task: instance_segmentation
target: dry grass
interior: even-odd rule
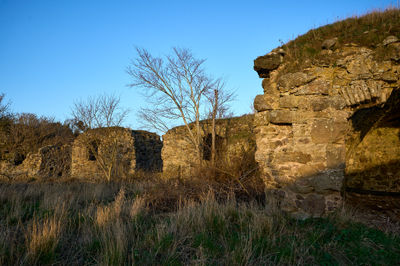
[[[62,232],[62,221],[64,217],[57,215],[53,215],[55,216],[45,218],[40,221],[38,217],[34,217],[32,223],[29,227],[26,235],[27,253],[28,257],[32,258],[32,262],[36,263],[38,260],[49,259],[54,255],[54,252],[57,245]]]
[[[45,264],[80,265],[84,264],[117,265],[175,265],[188,264],[209,265],[300,264],[393,264],[400,259],[400,239],[398,234],[384,233],[355,222],[351,213],[339,213],[331,217],[301,221],[293,220],[279,211],[271,197],[264,202],[239,199],[233,191],[221,198],[221,193],[209,186],[204,186],[195,194],[194,190],[198,184],[187,184],[181,181],[153,181],[140,183],[84,183],[80,182],[0,184],[0,265],[41,265]],[[161,203],[163,197],[167,200]]]

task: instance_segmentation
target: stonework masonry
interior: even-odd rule
[[[385,192],[400,192],[400,180],[399,87],[400,65],[396,54],[391,60],[378,62],[373,59],[373,51],[366,48],[349,45],[343,48],[326,52],[340,59],[332,66],[316,65],[295,73],[280,73],[282,66],[285,62],[283,53],[276,51],[256,59],[254,68],[263,79],[262,84],[264,94],[256,96],[254,106],[257,111],[254,121],[257,150],[255,155],[261,169],[267,188],[274,190],[281,201],[282,208],[296,217],[320,216],[330,212],[341,206],[345,189],[378,191]],[[400,55],[400,42],[388,44],[397,47]]]
[[[49,145],[39,149],[37,153],[29,153],[21,165],[14,165],[6,161],[0,161],[0,174],[4,177],[11,179],[26,178],[39,178],[43,179],[52,178],[65,177],[70,175],[71,157],[71,145]]]
[[[107,171],[113,171],[112,176],[127,177],[132,175],[138,171],[160,171],[162,166],[161,155],[162,142],[157,134],[144,131],[134,131],[126,128],[114,127],[108,128],[101,128],[88,131],[77,137],[73,144],[72,149],[71,177],[79,178],[103,178]]]
[[[224,119],[218,119],[216,123],[217,145],[217,157],[222,157],[226,160],[232,160],[236,157],[243,156],[244,152],[254,152],[255,142],[253,127],[254,115],[244,115],[246,116]],[[163,147],[162,152],[163,168],[163,172],[166,176],[177,177],[189,177],[193,172],[197,165],[196,151],[193,145],[188,138],[188,134],[187,130],[183,125],[169,130],[163,137]],[[208,156],[210,151],[211,135],[211,120],[205,120],[201,122],[201,131],[203,143],[202,153],[203,163],[206,164],[209,159]]]

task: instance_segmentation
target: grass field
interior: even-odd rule
[[[187,186],[171,181],[124,183],[86,183],[77,181],[16,183],[0,183],[0,265],[41,265],[46,264],[69,265],[89,265],[93,264],[110,265],[182,265],[186,264],[207,265],[269,265],[317,264],[330,265],[346,264],[365,265],[394,265],[400,263],[400,234],[380,231],[356,222],[352,213],[343,209],[329,217],[299,221],[286,216],[278,210],[273,200],[268,197],[264,200],[238,200],[232,193],[222,196],[211,188],[198,190],[196,194]]]

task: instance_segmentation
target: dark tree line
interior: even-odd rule
[[[5,101],[5,95],[1,93],[0,98],[0,159],[8,161],[16,165],[21,164],[28,154],[37,152],[39,148],[49,145],[61,145],[70,143],[73,139],[74,135],[69,125],[56,122],[53,118],[43,117],[38,117],[37,115],[29,113],[13,114],[10,110],[10,104]]]

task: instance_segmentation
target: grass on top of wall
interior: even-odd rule
[[[378,10],[370,12],[362,16],[356,16],[352,17],[308,31],[307,33],[296,38],[280,46],[286,51],[285,62],[285,66],[282,73],[291,73],[296,72],[308,67],[313,64],[320,65],[318,64],[330,65],[334,64],[337,58],[333,55],[329,55],[322,53],[322,44],[325,40],[333,38],[338,38],[335,49],[340,48],[348,44],[360,46],[369,48],[375,51],[374,56],[377,61],[387,60],[389,55],[393,52],[391,47],[386,47],[382,45],[383,40],[389,36],[393,35],[400,39],[400,9],[396,8],[389,8],[383,11]]]

